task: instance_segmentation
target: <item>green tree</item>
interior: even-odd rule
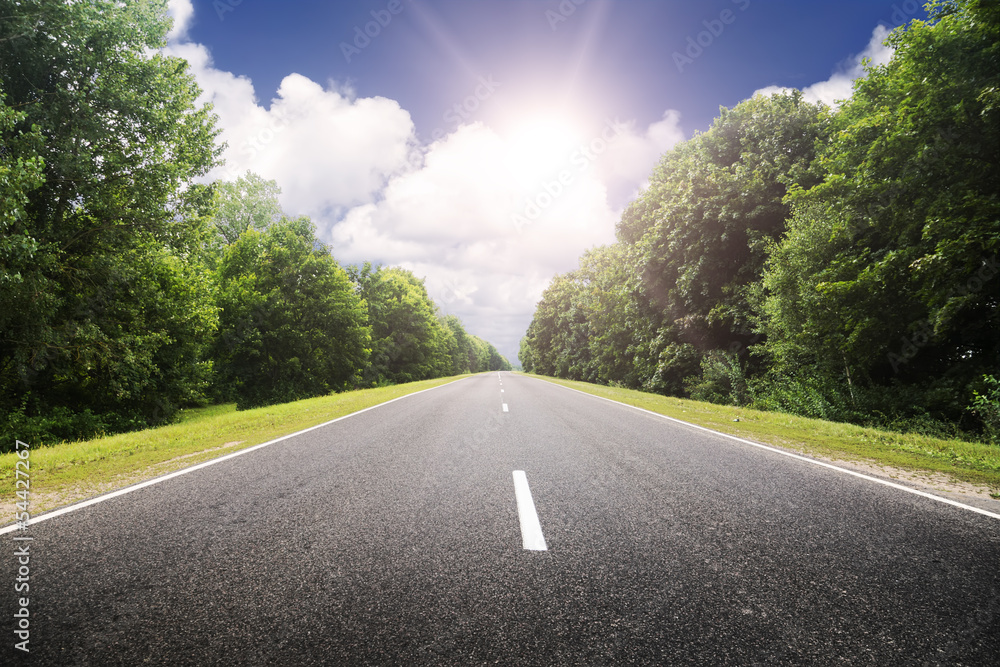
[[[654,172],[647,190],[627,208],[617,228],[618,244],[588,251],[576,271],[555,278],[544,294],[521,346],[522,363],[537,373],[641,388],[682,396],[692,384],[690,376],[702,373],[701,357],[715,348],[736,355],[756,340],[752,327],[751,287],[761,279],[768,244],[784,231],[788,207],[783,200],[793,182],[814,182],[815,143],[825,137],[829,120],[826,108],[804,102],[800,93],[753,98],[730,110],[724,108],[710,129],[664,155]]]
[[[659,362],[662,319],[645,294],[645,287],[641,277],[641,257],[633,245],[618,243],[610,246],[593,249],[585,253],[575,274],[581,282],[581,291],[577,298],[579,305],[587,320],[588,341],[591,370],[588,375],[601,384],[612,383],[635,388],[643,387],[655,390],[663,390],[657,383],[662,379],[657,373]]]
[[[471,372],[473,356],[473,350],[471,341],[460,319],[453,315],[446,315],[441,320],[442,324],[451,331],[453,344],[448,354],[452,361],[450,373],[455,375]]]
[[[583,304],[583,284],[578,273],[571,272],[563,275],[556,276],[544,292],[529,326],[525,338],[531,351],[529,355],[533,371],[540,374],[571,379],[591,379],[591,356],[590,352],[588,314]]]
[[[219,152],[211,107],[195,107],[199,91],[183,60],[158,54],[169,26],[164,3],[98,0],[82,3],[0,0],[0,86],[16,116],[3,111],[4,151],[21,161],[19,194],[5,201],[4,232],[5,276],[17,278],[4,286],[0,299],[0,408],[22,435],[48,441],[165,422],[178,406],[197,398],[209,371],[202,359],[203,346],[216,324],[209,283],[202,268],[191,262],[204,241],[205,218],[212,207],[206,188],[193,183],[214,165]],[[35,126],[41,141],[27,147]],[[41,182],[30,172],[43,167]]]
[[[28,273],[38,242],[31,236],[25,208],[28,203],[28,194],[42,185],[44,181],[44,162],[39,153],[42,138],[37,126],[27,129],[22,126],[26,115],[6,106],[4,102],[5,96],[0,88],[0,290],[16,289],[15,285],[24,282],[22,272]]]
[[[794,212],[787,237],[771,249],[761,302],[761,330],[768,335],[765,350],[776,372],[786,379],[817,372],[832,386],[843,387],[845,402],[863,414],[878,410],[961,419],[978,379],[1000,367],[1000,318],[997,255],[1000,248],[1000,203],[997,193],[1000,135],[997,101],[1000,87],[1000,12],[994,2],[932,2],[929,22],[914,22],[893,32],[887,41],[896,49],[889,64],[870,68],[836,118],[832,140],[822,153],[823,183],[793,193]]]
[[[677,332],[664,322],[661,312],[649,297],[642,276],[642,258],[632,244],[617,243],[611,246],[596,248],[585,253],[577,270],[556,278],[544,294],[526,335],[521,341],[520,358],[528,371],[608,384],[614,384],[677,395],[685,394],[685,380],[692,374],[699,372],[700,355],[691,344],[677,343]]]
[[[472,361],[472,372],[480,372],[489,370],[490,358],[491,357],[489,349],[490,345],[487,341],[477,336],[472,336],[471,339],[473,360]]]
[[[527,335],[522,337],[519,343],[519,351],[518,358],[523,370],[528,373],[537,373],[534,361],[534,354],[532,344]]]
[[[249,171],[232,182],[219,181],[214,184],[216,200],[216,212],[212,220],[212,226],[222,244],[227,245],[234,243],[248,229],[255,229],[261,231],[280,220],[283,214],[277,197],[281,191],[276,181],[264,179],[255,173]]]
[[[479,337],[474,335],[469,337],[476,352],[476,368],[471,372],[494,371],[500,371],[511,370],[511,366],[508,360],[500,354],[498,350],[490,343]]]
[[[747,298],[748,287],[761,279],[768,243],[783,234],[790,207],[783,201],[791,183],[809,183],[817,180],[812,171],[816,144],[827,135],[828,113],[824,107],[806,103],[797,91],[792,94],[754,97],[730,109],[723,108],[710,129],[666,153],[656,168],[646,191],[626,210],[617,229],[620,242],[635,246],[639,254],[644,294],[663,315],[664,325],[678,336],[674,342],[691,344],[699,350],[726,349],[734,343],[745,347],[753,341],[751,305]]]
[[[436,306],[427,293],[424,283],[411,272],[401,268],[372,267],[370,263],[351,269],[351,277],[358,287],[359,293],[368,305],[369,320],[372,328],[372,354],[370,366],[365,370],[365,381],[370,384],[408,382],[446,375],[451,372],[448,337],[452,332],[438,320]]]
[[[316,241],[313,227],[308,218],[282,219],[262,232],[249,228],[226,250],[218,271],[221,311],[220,334],[214,346],[220,393],[235,398],[239,409],[300,399],[355,387],[370,354],[370,333],[365,306],[347,275],[325,248]]]

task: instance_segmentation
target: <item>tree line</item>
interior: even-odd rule
[[[169,423],[180,408],[232,400],[241,409],[350,389],[511,367],[491,344],[467,332],[457,317],[441,315],[419,278],[400,268],[341,266],[318,238],[309,218],[286,216],[279,206],[277,184],[250,173],[231,183],[202,184],[201,180],[220,160],[217,120],[209,105],[196,106],[199,90],[184,60],[159,53],[170,27],[163,2],[0,0],[0,269],[0,451],[12,448],[15,438],[42,444]]]
[[[887,39],[895,51],[889,64],[866,67],[867,76],[855,82],[853,96],[836,109],[806,102],[799,92],[755,97],[721,112],[709,129],[663,154],[644,191],[625,210],[617,226],[615,244],[587,251],[574,271],[556,277],[544,293],[520,347],[520,360],[526,371],[703,400],[944,435],[969,435],[997,442],[1000,435],[1000,197],[998,123],[1000,116],[1000,10],[995,2],[958,0],[928,4],[929,20],[899,27]]]

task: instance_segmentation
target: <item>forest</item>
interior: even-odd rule
[[[42,0],[28,3],[0,0],[0,297],[0,452],[14,449],[15,438],[42,445],[170,423],[182,408],[234,401],[240,410],[346,390],[510,367],[493,345],[466,331],[458,317],[442,315],[418,277],[402,268],[339,265],[308,218],[287,216],[278,204],[279,185],[249,172],[232,182],[204,183],[205,174],[220,163],[219,127],[210,106],[197,104],[199,90],[185,60],[161,55],[170,25],[162,3]]]
[[[586,251],[577,269],[556,277],[544,293],[519,350],[525,371],[719,403],[942,436],[966,438],[1000,444],[1000,180],[998,174],[1000,102],[1000,4],[965,0],[930,3],[928,21],[913,21],[888,35],[894,56],[883,66],[867,65],[850,98],[836,108],[807,102],[799,92],[754,97],[721,111],[710,128],[662,155],[644,190],[625,210],[616,228],[616,243]]]

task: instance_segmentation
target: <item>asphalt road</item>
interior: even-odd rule
[[[5,645],[0,648],[0,663],[43,665],[623,665],[702,664],[997,665],[1000,654],[1000,521],[678,424],[522,375],[490,373],[426,391],[206,468],[30,526],[30,656],[14,649],[17,532],[0,536]],[[523,470],[546,550],[525,548],[513,473]]]

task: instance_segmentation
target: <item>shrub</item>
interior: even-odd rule
[[[701,374],[688,377],[683,384],[692,399],[721,404],[746,405],[751,401],[743,369],[736,354],[720,350],[711,350],[701,360]]]
[[[982,422],[984,434],[991,444],[1000,444],[1000,380],[990,375],[984,375],[983,379],[986,385],[985,393],[973,392],[973,400],[969,410]]]

